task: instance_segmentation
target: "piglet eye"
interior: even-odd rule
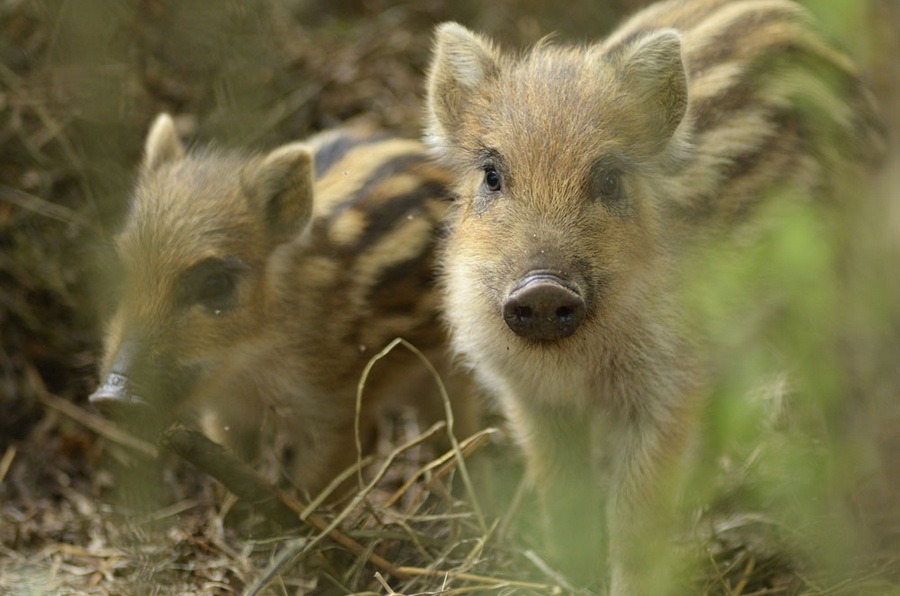
[[[231,273],[225,271],[221,271],[210,274],[204,278],[197,288],[195,297],[197,302],[212,310],[220,309],[227,305],[234,292],[235,286],[235,279]]]
[[[488,190],[492,192],[498,192],[502,187],[502,178],[500,174],[496,169],[490,167],[485,169],[484,183]]]
[[[607,207],[619,209],[625,204],[626,191],[622,179],[621,170],[607,166],[597,165],[594,169],[593,178],[591,183],[592,189],[592,195],[598,200],[603,202]]]
[[[613,201],[617,200],[621,197],[623,190],[620,175],[618,171],[613,170],[600,173],[598,187],[600,198],[605,201]]]
[[[225,258],[212,258],[201,261],[186,271],[181,281],[179,291],[179,303],[185,306],[200,305],[217,314],[230,309],[236,305],[236,293],[237,283],[242,273],[250,267],[239,259],[232,257]]]

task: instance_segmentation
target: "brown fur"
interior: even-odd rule
[[[729,226],[744,215],[772,186],[787,184],[807,195],[831,191],[850,163],[871,158],[883,146],[866,93],[850,60],[823,40],[802,8],[788,0],[672,0],[646,8],[598,44],[576,47],[544,43],[516,58],[500,52],[490,41],[450,22],[439,27],[428,82],[428,141],[438,158],[455,172],[459,197],[444,254],[445,309],[458,351],[502,405],[523,448],[531,475],[546,503],[560,541],[571,543],[566,557],[592,575],[602,568],[602,559],[592,542],[581,540],[600,506],[598,493],[608,492],[612,595],[657,594],[668,585],[642,566],[666,548],[654,536],[665,515],[672,463],[680,459],[691,436],[695,397],[702,392],[702,376],[678,318],[677,273],[679,261],[695,238]],[[585,305],[584,321],[569,337],[540,341],[518,336],[504,323],[504,304],[529,272],[549,270],[577,290]],[[609,476],[591,474],[595,437],[603,446]],[[491,186],[488,172],[498,173],[499,189]]]
[[[107,331],[101,377],[106,381],[91,398],[97,404],[145,403],[164,418],[198,416],[210,437],[245,452],[254,452],[262,437],[267,450],[284,445],[283,461],[289,478],[313,494],[356,457],[354,426],[357,383],[367,361],[395,337],[403,337],[421,349],[446,372],[446,342],[438,323],[431,255],[448,202],[448,173],[429,162],[422,143],[349,130],[332,131],[257,157],[211,150],[184,151],[168,115],[156,120],[147,139],[145,157],[125,225],[114,241],[123,274],[123,291]],[[376,365],[365,393],[361,424],[363,441],[372,434],[376,411],[390,402],[408,397],[422,412],[440,412],[435,386],[420,363],[403,349]]]

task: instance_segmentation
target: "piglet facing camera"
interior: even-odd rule
[[[828,43],[802,7],[786,0],[674,0],[655,4],[631,18],[602,42],[576,46],[543,42],[520,56],[502,52],[490,40],[452,22],[437,27],[429,75],[425,139],[440,162],[455,172],[457,200],[443,254],[444,307],[456,350],[502,406],[524,452],[529,473],[548,511],[550,535],[562,563],[587,581],[608,578],[613,596],[666,593],[665,574],[649,572],[667,548],[666,532],[678,466],[694,432],[697,402],[706,381],[681,314],[678,276],[693,248],[706,238],[738,226],[772,190],[787,187],[802,196],[833,196],[884,145],[869,95],[850,60]],[[603,548],[582,538],[596,517],[607,520],[609,566]]]

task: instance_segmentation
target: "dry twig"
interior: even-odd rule
[[[65,415],[109,440],[133,450],[147,457],[154,458],[158,457],[158,450],[151,444],[124,431],[113,423],[99,416],[91,414],[73,403],[52,394],[48,391],[38,373],[32,368],[28,368],[26,372],[30,383],[39,399],[44,405]]]

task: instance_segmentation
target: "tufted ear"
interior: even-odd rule
[[[302,143],[292,143],[273,150],[257,164],[249,168],[244,181],[254,207],[262,211],[264,218],[272,233],[282,240],[287,240],[294,237],[303,231],[311,219],[313,203],[313,155],[308,146]]]
[[[490,41],[453,22],[440,24],[436,29],[433,53],[427,80],[427,115],[428,127],[425,139],[433,146],[444,146],[460,125],[469,99],[474,91],[498,74],[500,69],[498,53]]]
[[[152,124],[145,142],[142,169],[146,172],[154,171],[164,164],[181,159],[185,154],[184,146],[179,139],[171,116],[165,113],[160,113]]]
[[[646,36],[627,40],[609,50],[608,56],[622,83],[623,90],[643,116],[642,129],[656,136],[661,136],[667,140],[673,135],[686,114],[688,102],[687,78],[681,52],[681,35],[673,29],[663,29]]]

